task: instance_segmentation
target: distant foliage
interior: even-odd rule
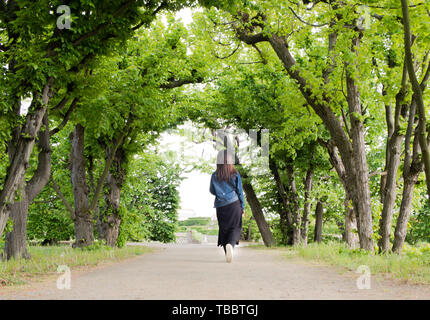
[[[252,214],[250,210],[246,210],[246,214],[244,220],[243,218],[242,226],[242,230],[241,239],[246,240],[254,241],[256,242],[260,240],[262,238],[255,220],[252,216]],[[248,240],[248,236],[249,234],[249,238]]]
[[[124,188],[122,196],[122,202],[124,206],[121,211],[122,222],[121,223],[118,245],[122,245],[127,241],[132,241],[151,240],[165,242],[171,242],[175,241],[175,233],[177,228],[179,201],[180,201],[178,187],[181,180],[179,166],[157,156],[146,154],[132,161],[131,165],[130,178],[127,184]]]
[[[418,212],[418,214],[411,216],[409,223],[410,225],[406,239],[408,243],[414,244],[418,242],[422,242],[422,241],[430,243],[430,207],[428,203],[422,210]]]
[[[73,222],[68,211],[64,209],[61,203],[58,199],[49,197],[50,189],[48,186],[30,207],[28,216],[27,233],[27,238],[30,240],[36,240],[56,242],[57,241],[66,241],[71,239],[74,235],[74,227]]]
[[[180,226],[195,226],[199,225],[204,226],[209,224],[211,220],[211,218],[209,217],[196,217],[194,218],[188,218],[187,220],[181,221],[177,224]]]

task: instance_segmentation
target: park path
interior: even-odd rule
[[[229,300],[244,299],[414,299],[430,299],[430,286],[407,284],[371,277],[371,289],[358,289],[355,282],[360,275],[353,272],[340,273],[333,267],[317,265],[294,259],[288,259],[283,256],[284,252],[277,250],[265,250],[243,247],[236,248],[233,263],[225,263],[223,250],[212,244],[201,245],[195,244],[172,245],[148,244],[156,249],[152,252],[118,263],[108,264],[83,271],[71,272],[71,290],[59,290],[56,286],[56,278],[53,277],[25,288],[0,289],[0,299],[158,299],[162,300],[179,299],[183,300],[206,299],[214,300],[223,299]]]

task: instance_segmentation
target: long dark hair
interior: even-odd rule
[[[237,171],[234,166],[233,156],[232,156],[231,152],[227,152],[227,150],[222,150],[218,153],[217,158],[217,164],[216,175],[219,181],[229,181],[233,178],[236,173],[237,175]]]

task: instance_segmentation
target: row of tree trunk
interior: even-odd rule
[[[330,94],[318,94],[319,87],[314,88],[298,67],[285,37],[264,32],[265,24],[264,14],[259,13],[253,19],[243,14],[237,23],[246,22],[254,28],[237,28],[236,33],[239,40],[254,46],[261,42],[268,42],[283,65],[290,78],[296,81],[299,89],[308,104],[321,119],[330,134],[331,138],[328,142],[324,142],[330,155],[330,160],[338,173],[346,193],[345,204],[346,219],[344,239],[352,246],[356,240],[352,231],[357,225],[358,239],[360,248],[374,252],[373,228],[369,179],[370,175],[366,158],[365,129],[362,117],[365,113],[362,107],[361,96],[357,80],[353,75],[359,69],[356,61],[344,61],[346,91],[347,116],[338,116],[331,107],[334,102],[329,98]],[[381,199],[383,207],[379,230],[380,238],[378,244],[380,252],[390,251],[391,227],[396,197],[397,179],[400,163],[401,145],[404,140],[406,154],[403,173],[404,185],[401,204],[394,237],[393,251],[400,252],[405,239],[407,224],[410,213],[414,186],[419,174],[425,168],[430,167],[428,148],[430,133],[426,137],[425,114],[423,106],[422,93],[430,76],[430,62],[426,70],[422,70],[423,78],[420,84],[417,80],[410,51],[411,41],[407,11],[407,1],[403,0],[405,35],[406,56],[401,88],[396,98],[396,107],[393,115],[390,104],[386,106],[388,134],[386,152],[386,167],[381,179]],[[334,52],[338,35],[335,27],[328,35],[328,56],[332,58],[332,64],[327,66],[323,73],[323,80],[326,85],[330,80],[330,76],[335,66]],[[353,57],[357,57],[364,31],[356,26],[356,35],[351,40],[350,51]],[[412,82],[414,94],[410,103],[405,105],[406,87],[408,72]],[[405,135],[401,135],[399,123],[400,115],[409,115],[408,131]],[[292,217],[286,216],[284,220],[288,222],[297,223],[298,219],[293,210]],[[419,124],[415,125],[415,103],[419,108]],[[331,22],[331,26],[341,23],[338,15]],[[430,169],[426,171],[428,184],[430,187]],[[293,228],[295,242],[299,230]],[[426,165],[420,163],[420,152]],[[261,33],[252,33],[260,28]],[[412,138],[413,152],[410,151]]]
[[[124,163],[124,155],[121,148],[115,149],[115,156],[110,156],[108,152],[106,166],[110,163],[109,159],[114,157],[112,170],[107,170],[107,179],[101,176],[99,183],[106,183],[108,192],[105,196],[105,210],[101,211],[95,216],[91,209],[92,203],[98,203],[98,199],[94,198],[90,204],[90,188],[87,182],[87,171],[86,164],[87,160],[84,154],[85,138],[85,129],[82,125],[77,124],[71,136],[72,147],[70,161],[71,180],[73,187],[74,205],[69,204],[57,183],[51,178],[54,189],[69,211],[75,227],[75,239],[74,247],[81,247],[90,245],[94,243],[94,223],[97,219],[102,227],[98,229],[99,238],[104,239],[109,246],[116,247],[121,219],[119,211],[120,193],[125,178]],[[46,113],[43,120],[44,129],[39,131],[37,143],[38,151],[38,165],[32,178],[20,187],[20,199],[8,206],[9,215],[13,223],[13,230],[6,233],[4,255],[5,259],[18,258],[30,258],[27,248],[26,230],[27,226],[27,219],[29,207],[34,198],[40,193],[47,184],[51,175],[51,157],[50,136],[48,116]],[[117,148],[119,144],[117,140]]]

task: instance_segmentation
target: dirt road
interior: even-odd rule
[[[371,289],[357,289],[356,280],[360,275],[353,272],[339,273],[335,268],[326,266],[316,266],[306,262],[286,259],[279,250],[263,250],[241,247],[236,248],[233,264],[225,263],[223,250],[212,245],[170,245],[150,244],[156,247],[155,251],[124,262],[97,267],[84,272],[71,270],[71,290],[58,290],[56,284],[57,276],[23,288],[12,288],[0,289],[0,299],[160,299],[164,300],[175,299],[193,300],[198,299],[349,299],[430,299],[430,286],[414,285],[385,280],[381,280],[371,277]]]

